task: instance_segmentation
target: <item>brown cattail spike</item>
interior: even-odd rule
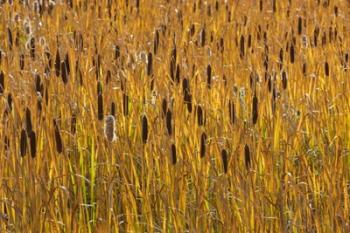
[[[77,117],[75,113],[73,113],[71,117],[71,133],[74,134],[76,133],[76,129]]]
[[[129,110],[129,99],[128,94],[127,96],[124,92],[123,97],[123,112],[125,117],[128,116]]]
[[[29,135],[30,147],[31,157],[34,158],[35,158],[36,154],[36,135],[34,131],[31,131]]]
[[[226,150],[224,148],[221,153],[222,160],[223,164],[224,172],[227,173],[228,169],[228,154]]]
[[[166,126],[168,134],[168,135],[172,135],[172,113],[169,109],[166,114]]]
[[[212,74],[212,69],[210,63],[207,67],[207,83],[209,90],[211,88],[211,84]]]
[[[240,40],[240,58],[242,59],[244,57],[245,53],[245,40],[243,35],[241,35]]]
[[[283,71],[282,74],[282,85],[283,89],[286,89],[287,87],[287,75],[285,71]]]
[[[294,46],[295,45],[291,44],[290,49],[290,62],[293,63],[294,63],[295,59],[295,55]]]
[[[22,71],[24,68],[24,59],[25,61],[24,56],[22,53],[19,58],[19,62],[20,68]]]
[[[198,105],[197,110],[197,122],[199,126],[202,126],[204,123],[203,111],[200,105],[199,107]]]
[[[26,132],[28,135],[28,137],[31,132],[32,132],[32,128],[31,115],[30,109],[27,106],[25,114],[26,126]]]
[[[147,117],[144,115],[142,118],[142,141],[144,144],[147,143],[148,137],[148,124]]]
[[[110,143],[116,139],[115,130],[115,117],[112,115],[108,115],[105,120],[105,124],[104,129],[105,136]]]
[[[60,75],[61,68],[61,64],[59,63],[61,63],[59,50],[57,48],[55,63],[55,73],[58,78]]]
[[[246,144],[244,148],[245,161],[245,165],[247,169],[249,169],[251,165],[251,161],[250,154],[249,146]]]
[[[56,143],[56,149],[58,153],[62,153],[63,151],[63,145],[61,136],[60,132],[59,127],[56,120],[54,118],[53,122],[54,126],[54,130]]]
[[[201,158],[205,157],[206,151],[206,145],[207,135],[204,133],[203,132],[201,136],[200,151],[200,156]]]
[[[100,93],[98,96],[98,120],[101,120],[99,121],[103,120],[103,97]]]
[[[233,124],[234,124],[235,120],[235,109],[234,102],[230,100],[229,103],[229,109],[230,123]]]
[[[258,99],[255,94],[253,98],[252,113],[252,120],[254,125],[255,125],[258,119]]]
[[[326,60],[324,67],[325,71],[325,74],[328,78],[329,74],[329,65],[327,61]]]
[[[147,75],[150,76],[152,75],[153,69],[153,56],[151,52],[149,52],[147,58]]]
[[[176,147],[173,143],[171,146],[171,150],[172,164],[175,165],[177,161],[176,148]]]
[[[115,102],[112,102],[111,107],[111,115],[115,117],[116,113],[116,107]]]

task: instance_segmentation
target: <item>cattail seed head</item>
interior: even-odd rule
[[[169,110],[167,110],[166,117],[166,126],[168,134],[168,135],[172,135],[172,112]]]
[[[144,115],[142,118],[142,141],[144,144],[147,143],[148,137],[148,124],[147,117]]]
[[[27,136],[26,132],[23,128],[21,131],[20,140],[20,153],[22,157],[25,156],[26,152],[27,142],[26,136]]]
[[[0,94],[1,96],[4,92],[5,87],[4,82],[4,78],[5,80],[3,71],[0,71]]]
[[[57,121],[54,118],[53,122],[54,126],[55,139],[56,143],[56,149],[58,153],[62,153],[63,151],[63,144],[59,128]]]
[[[254,125],[256,124],[258,117],[258,99],[255,94],[253,98],[252,114],[252,120]]]
[[[30,147],[31,157],[34,158],[35,158],[36,154],[36,135],[34,131],[31,131],[29,135]]]
[[[172,144],[171,147],[171,152],[172,164],[175,165],[177,161],[176,148],[175,144]]]
[[[246,168],[249,169],[250,167],[251,162],[250,157],[250,153],[249,146],[246,144],[244,148],[245,162]]]
[[[115,129],[115,117],[112,115],[108,115],[105,120],[104,132],[105,136],[109,142],[113,142],[116,138]]]
[[[200,149],[200,156],[201,158],[205,157],[206,151],[206,145],[207,135],[203,132],[201,136]]]
[[[228,154],[226,150],[224,148],[221,153],[222,160],[223,164],[224,172],[227,173],[228,169]]]

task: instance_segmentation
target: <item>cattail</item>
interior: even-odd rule
[[[258,117],[258,99],[255,94],[253,98],[252,114],[252,120],[254,125],[256,124]]]
[[[180,68],[179,64],[177,64],[176,69],[175,80],[177,84],[180,83]]]
[[[8,42],[9,48],[11,51],[13,44],[13,40],[12,33],[10,29],[11,28],[7,28],[8,34]]]
[[[30,147],[31,157],[34,158],[35,158],[36,154],[36,135],[34,131],[31,131],[29,135]]]
[[[1,96],[4,92],[5,87],[4,82],[4,75],[3,71],[0,71],[0,94]]]
[[[207,67],[207,83],[209,90],[211,87],[211,83],[212,73],[212,69],[210,63]]]
[[[171,146],[171,150],[172,164],[175,165],[177,161],[176,151],[176,147],[173,143]]]
[[[286,89],[287,87],[287,75],[285,71],[283,71],[282,74],[282,83],[283,89]]]
[[[116,61],[120,56],[120,46],[118,45],[116,45],[114,49],[114,57]]]
[[[25,123],[26,127],[26,132],[28,135],[28,137],[31,131],[32,133],[32,129],[31,114],[30,110],[27,106],[25,114],[26,125]]]
[[[176,62],[176,57],[177,53],[176,46],[174,46],[174,48],[172,50],[170,58],[170,76],[173,82],[175,80],[175,76]]]
[[[7,106],[10,112],[12,111],[12,104],[13,100],[12,95],[10,92],[7,97]]]
[[[169,109],[166,113],[166,125],[167,131],[169,135],[172,135],[172,113]]]
[[[316,26],[314,30],[314,46],[317,47],[317,43],[320,30],[319,27]]]
[[[272,0],[273,13],[275,13],[277,9],[276,2],[276,0]]]
[[[300,16],[298,19],[298,34],[301,35],[302,31],[302,19]]]
[[[76,133],[76,129],[77,117],[75,113],[73,113],[71,117],[71,133],[74,135]]]
[[[325,74],[328,78],[329,74],[329,65],[327,61],[326,60],[324,67],[325,71]]]
[[[227,173],[228,167],[228,154],[226,150],[224,148],[221,153],[222,160],[223,164],[224,172]]]
[[[98,120],[101,120],[99,121],[103,120],[103,98],[102,94],[98,94]]]
[[[67,68],[66,63],[67,62],[63,61],[61,63],[61,74],[62,80],[64,84],[67,84],[68,80],[68,72]]]
[[[163,116],[166,116],[168,107],[167,106],[167,100],[164,98],[162,101],[162,110]]]
[[[233,124],[235,123],[235,109],[234,102],[230,100],[229,103],[229,109],[230,123]]]
[[[303,75],[306,76],[307,72],[307,64],[305,63],[303,63],[302,72],[303,70]]]
[[[153,49],[154,54],[157,54],[159,43],[159,32],[157,29],[155,32],[154,43],[153,47],[154,45],[154,51]]]
[[[195,26],[196,25],[192,24],[189,30],[189,33],[191,37],[195,34]]]
[[[245,44],[245,39],[243,35],[241,35],[240,40],[240,57],[243,58],[245,54],[245,47],[244,42]]]
[[[263,10],[263,0],[260,0],[259,3],[259,7],[261,13]]]
[[[63,151],[63,145],[61,136],[60,132],[59,127],[56,120],[54,118],[53,122],[54,126],[55,137],[56,143],[56,149],[58,153],[62,153]]]
[[[205,46],[206,40],[206,36],[205,25],[201,31],[200,38],[202,48],[203,47]]]
[[[144,115],[142,118],[142,141],[144,144],[147,143],[148,137],[148,124],[147,117]]]
[[[57,48],[55,63],[55,73],[58,78],[60,76],[61,66],[60,54],[58,49]]]
[[[111,72],[109,69],[106,74],[106,86],[108,84],[111,79]]]
[[[24,56],[23,54],[20,54],[19,61],[20,69],[23,70],[24,68],[24,59],[25,61]]]
[[[33,36],[30,40],[29,47],[30,45],[30,54],[33,60],[34,58],[35,60],[35,39]]]
[[[128,94],[127,96],[124,92],[123,95],[123,112],[125,117],[128,116],[129,108],[129,99]]]
[[[204,124],[203,115],[203,111],[200,105],[199,107],[198,105],[197,110],[197,121],[199,126],[202,126]]]
[[[23,129],[21,130],[20,141],[20,153],[22,157],[25,156],[26,152],[27,142],[26,137],[27,135],[25,130]]]
[[[116,139],[115,130],[115,117],[112,115],[108,115],[105,120],[105,124],[104,129],[105,136],[110,143]]]
[[[203,132],[201,136],[200,149],[200,157],[203,158],[205,156],[206,152],[206,145],[207,135]]]
[[[111,115],[115,117],[116,111],[116,107],[115,102],[112,102],[111,105]]]
[[[295,55],[294,46],[295,45],[291,44],[290,49],[290,59],[291,63],[294,63],[295,58],[294,57]]]
[[[152,74],[153,70],[152,71],[153,67],[153,56],[151,52],[148,53],[147,62],[147,75],[150,76]]]
[[[246,168],[249,169],[250,167],[251,162],[250,157],[250,153],[249,146],[246,144],[244,148],[245,162]]]

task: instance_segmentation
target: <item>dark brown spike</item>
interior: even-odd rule
[[[112,102],[111,105],[111,116],[112,114],[115,118],[116,112],[116,106],[115,102]]]
[[[123,112],[125,117],[128,116],[129,110],[129,99],[128,94],[127,96],[124,92],[123,95]]]
[[[9,49],[12,50],[13,43],[13,39],[11,29],[9,28],[7,28],[8,34],[8,39]]]
[[[325,71],[325,74],[328,78],[329,74],[329,65],[327,61],[326,60],[324,67]]]
[[[106,84],[107,86],[110,81],[111,79],[111,72],[109,69],[106,74]]]
[[[199,126],[202,126],[204,123],[203,111],[201,107],[202,106],[197,106],[197,122]]]
[[[303,75],[306,76],[307,74],[307,64],[305,63],[303,63],[302,72],[303,70]]]
[[[70,76],[70,64],[69,57],[68,53],[66,53],[64,61],[66,68],[68,76],[69,74]]]
[[[20,69],[23,70],[24,69],[24,65],[25,63],[24,62],[25,58],[24,60],[24,55],[22,54],[20,54],[19,61]]]
[[[58,78],[60,75],[61,67],[61,63],[59,49],[57,49],[55,61],[55,73]]]
[[[200,39],[201,43],[201,46],[204,47],[206,42],[206,34],[205,25],[201,31],[201,37],[200,35],[201,41]]]
[[[298,34],[301,35],[302,31],[302,19],[299,15],[298,20]]]
[[[7,97],[7,106],[10,112],[12,111],[12,104],[13,100],[12,95],[10,92]]]
[[[71,133],[74,135],[76,133],[76,129],[77,117],[75,113],[73,113],[71,117]]]
[[[63,144],[59,128],[57,121],[54,118],[53,122],[54,126],[55,139],[56,143],[56,149],[59,154],[63,152]]]
[[[35,39],[33,36],[30,40],[29,47],[30,45],[30,54],[32,59],[34,60],[35,58]]]
[[[210,63],[207,67],[207,85],[209,89],[211,88],[211,84],[212,74],[212,69]]]
[[[26,136],[27,137],[26,131],[23,129],[21,130],[20,141],[20,153],[23,158],[26,154],[27,142]]]
[[[283,89],[286,89],[287,87],[287,75],[285,71],[283,71],[282,74],[282,85]]]
[[[245,39],[243,35],[241,35],[240,40],[240,57],[241,59],[244,58],[245,54]]]
[[[155,49],[153,51],[156,56],[158,50],[159,44],[159,32],[157,29],[155,32],[154,43],[153,47],[154,46],[153,48]]]
[[[249,146],[246,144],[244,148],[245,161],[245,165],[247,169],[249,169],[251,165],[251,160]]]
[[[3,71],[0,71],[0,94],[1,96],[4,92],[5,86],[4,82],[5,80]]]
[[[115,60],[118,60],[120,56],[120,46],[118,45],[116,45],[114,51],[114,56]]]
[[[228,154],[226,150],[224,148],[221,153],[222,160],[223,164],[224,172],[227,173],[228,169]]]
[[[201,158],[205,157],[206,151],[206,146],[207,136],[204,131],[201,136],[200,151],[200,156]]]
[[[148,137],[148,124],[147,117],[144,115],[142,118],[142,141],[144,144],[147,143]]]
[[[30,147],[31,157],[34,158],[35,158],[36,154],[36,135],[34,131],[31,131],[29,135]]]
[[[103,108],[103,98],[102,94],[98,94],[98,120],[102,121],[103,119],[103,113],[104,115],[103,111],[104,113]]]
[[[102,85],[101,81],[98,81],[97,86],[97,93],[98,95],[102,95]]]
[[[255,94],[253,98],[252,113],[252,120],[254,125],[255,125],[258,119],[258,99],[256,95]]]
[[[147,58],[147,75],[150,76],[152,75],[153,71],[153,54],[150,52],[149,51]]]
[[[172,144],[171,147],[171,152],[172,164],[175,165],[177,161],[176,148],[175,144]]]
[[[172,135],[172,112],[168,109],[166,113],[166,126],[168,134],[168,135]]]
[[[295,59],[295,53],[294,46],[295,45],[291,44],[290,49],[290,62],[293,63],[294,63]]]
[[[26,126],[26,131],[29,137],[30,131],[31,133],[33,129],[32,128],[31,116],[31,112],[29,108],[27,106],[25,114]]]
[[[62,61],[61,64],[61,74],[63,83],[66,84],[68,83],[68,74],[69,76],[67,66],[65,61]]]
[[[180,66],[178,65],[177,64],[176,69],[175,80],[178,85],[180,82]]]
[[[233,125],[235,122],[235,107],[234,102],[230,100],[229,103],[229,109],[230,123]]]
[[[168,110],[167,101],[164,97],[162,101],[162,110],[163,116],[166,116],[167,110]]]

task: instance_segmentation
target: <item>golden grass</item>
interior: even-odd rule
[[[71,0],[41,5],[34,1],[1,1],[0,8],[0,115],[0,232],[307,232],[350,232],[349,194],[350,188],[350,150],[349,7],[348,0],[267,1],[139,0],[102,1]],[[104,126],[106,115],[115,116],[116,141],[111,130],[106,140]]]

